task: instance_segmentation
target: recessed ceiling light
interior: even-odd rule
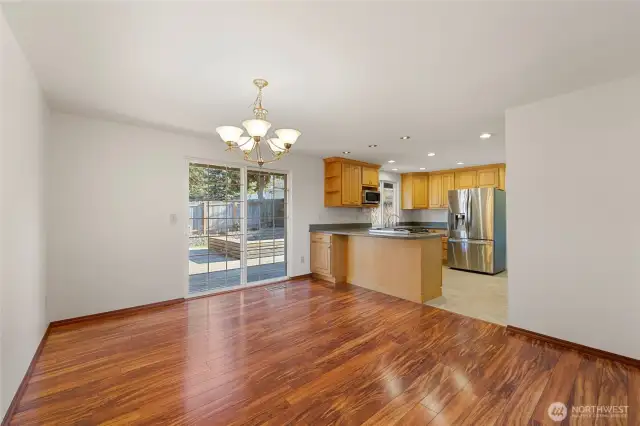
[[[421,167],[420,170],[425,170],[426,168],[425,167]]]
[[[369,148],[375,148],[379,145],[371,144],[373,145],[368,145]]]
[[[394,171],[398,171],[398,168],[393,168],[390,170]]]
[[[434,152],[429,152],[427,155],[430,157],[432,157],[436,155]]]
[[[486,133],[482,133],[480,136],[481,139],[488,139],[492,137],[492,134],[490,133],[484,132]]]
[[[389,160],[388,163],[395,163],[395,160]]]
[[[349,154],[352,152],[348,151],[344,151],[341,153],[345,154]]]
[[[405,140],[410,139],[410,136],[403,136],[399,139]]]
[[[463,165],[465,163],[463,162],[458,162],[455,164],[459,165]]]

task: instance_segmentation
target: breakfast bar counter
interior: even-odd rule
[[[311,233],[311,270],[314,277],[331,282],[338,286],[350,284],[420,303],[442,296],[442,249],[441,236],[435,233],[400,235],[385,235],[369,233],[368,229],[346,229],[320,230]]]

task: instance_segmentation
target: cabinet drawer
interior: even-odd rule
[[[311,241],[314,242],[327,242],[327,243],[331,241],[331,234],[319,233],[311,233]]]

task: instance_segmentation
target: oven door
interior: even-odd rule
[[[376,191],[372,191],[366,190],[367,191],[363,191],[363,201],[361,201],[365,204],[379,204],[380,202],[380,192]]]

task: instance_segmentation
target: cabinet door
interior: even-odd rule
[[[495,188],[499,187],[499,172],[498,168],[490,168],[488,169],[482,169],[477,171],[478,187],[482,188],[485,187],[490,187]]]
[[[456,172],[455,175],[455,185],[456,189],[466,189],[473,188],[477,187],[477,173],[474,169],[474,171],[470,171]]]
[[[362,185],[374,187],[379,187],[378,170],[370,167],[362,167]]]
[[[413,181],[413,208],[428,208],[427,190],[428,184],[427,180],[427,176],[414,176]]]
[[[311,241],[311,262],[310,266],[311,272],[327,275],[331,275],[331,243],[326,242]]]
[[[498,188],[504,190],[506,190],[506,168],[504,167],[500,167],[499,170],[499,184]]]
[[[442,193],[441,208],[448,208],[448,190],[455,190],[454,173],[448,173],[443,175],[442,176]]]
[[[413,183],[413,179],[412,175],[408,174],[402,174],[401,177],[401,209],[413,209],[413,198],[412,193]]]
[[[442,191],[443,175],[431,175],[428,177],[429,183],[429,188],[428,192],[429,198],[429,208],[441,208],[442,204]]]
[[[362,170],[361,166],[351,165],[351,183],[350,181],[351,189],[351,205],[361,205],[362,189]]]
[[[342,205],[350,205],[352,202],[351,185],[352,178],[351,165],[347,163],[342,163],[342,186],[341,190],[342,194]]]

